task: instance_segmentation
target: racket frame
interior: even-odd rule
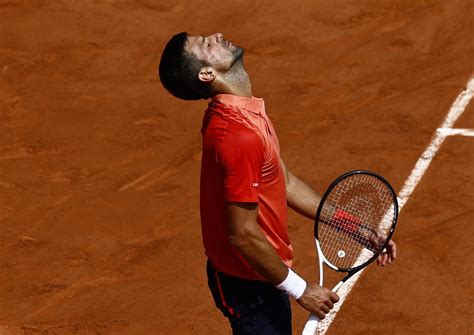
[[[314,229],[314,235],[316,247],[318,255],[319,269],[319,285],[323,287],[323,263],[332,269],[341,272],[347,273],[342,280],[341,279],[332,290],[332,292],[337,292],[340,287],[351,277],[375,260],[387,246],[393,234],[397,221],[399,208],[398,203],[398,199],[395,192],[390,184],[384,177],[374,172],[366,170],[354,170],[345,173],[333,181],[327,189],[320,201],[316,215]],[[343,180],[355,174],[359,174],[370,175],[377,178],[387,186],[393,197],[394,201],[394,215],[389,233],[383,246],[368,260],[359,266],[352,268],[340,268],[329,262],[322,252],[318,237],[318,228],[322,209],[326,200],[330,193],[337,184]],[[315,315],[310,314],[302,333],[304,335],[313,335],[316,331],[320,320]]]
[[[395,192],[392,187],[384,177],[374,172],[366,170],[354,170],[345,173],[333,181],[327,189],[320,201],[316,215],[314,229],[314,234],[319,258],[322,254],[324,258],[324,262],[331,268],[339,272],[344,272],[348,273],[348,277],[344,281],[351,277],[354,274],[369,264],[378,257],[388,244],[394,232],[398,217],[398,200]],[[358,266],[353,268],[340,268],[330,263],[323,254],[319,244],[318,233],[319,222],[322,209],[324,206],[325,201],[335,186],[344,179],[357,174],[369,175],[378,179],[387,186],[394,200],[394,215],[391,226],[386,239],[383,245],[370,259]]]

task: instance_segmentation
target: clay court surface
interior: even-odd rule
[[[222,1],[161,2],[148,0],[70,1],[30,1],[0,0],[0,335],[35,334],[230,334],[226,321],[214,307],[205,279],[205,258],[201,241],[199,218],[200,128],[206,102],[182,102],[168,95],[161,86],[155,71],[164,45],[172,34],[185,30],[195,34],[223,33],[226,38],[246,49],[245,64],[252,79],[254,95],[265,98],[267,110],[276,127],[287,167],[322,193],[333,179],[347,170],[363,168],[380,172],[399,191],[455,100],[474,73],[474,7],[472,1]],[[329,329],[327,334],[474,334],[474,242],[474,137],[448,136],[403,209],[394,237],[400,249],[396,263],[383,269],[371,265],[358,281]],[[313,245],[312,222],[290,212],[289,229],[295,253],[295,269],[306,278],[317,280],[316,252]],[[474,102],[470,102],[454,128],[474,128]],[[298,335],[308,313],[294,304],[294,331]],[[332,275],[329,284],[340,277]]]

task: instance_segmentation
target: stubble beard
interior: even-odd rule
[[[231,50],[231,53],[233,57],[233,64],[239,60],[240,59],[242,61],[244,53],[244,49],[243,48],[238,46],[234,46],[234,50]]]
[[[242,47],[235,46],[231,51],[229,48],[230,56],[229,54],[230,67],[223,74],[222,80],[226,86],[237,87],[245,87],[249,85],[249,77],[243,66],[243,57],[244,51]]]

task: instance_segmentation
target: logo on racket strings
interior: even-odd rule
[[[340,258],[346,257],[344,256],[346,255],[345,251],[341,250],[339,250],[337,254]]]

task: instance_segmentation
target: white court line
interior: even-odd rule
[[[441,133],[442,135],[446,137],[447,136],[459,135],[464,136],[474,136],[474,129],[470,129],[452,128],[439,128],[437,131]]]
[[[452,105],[446,117],[436,132],[428,146],[418,160],[410,175],[405,182],[403,187],[398,196],[399,212],[406,203],[436,154],[441,145],[444,141],[448,133],[447,129],[451,130],[455,122],[464,111],[474,94],[474,78],[471,78],[468,82],[465,90],[461,92]],[[342,286],[337,293],[341,299],[326,317],[326,318],[319,323],[319,328],[320,334],[325,334],[344,302],[346,298],[364,270],[362,270],[355,275]]]

